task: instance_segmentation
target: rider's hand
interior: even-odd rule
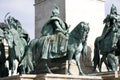
[[[68,31],[63,32],[66,34],[69,34]]]

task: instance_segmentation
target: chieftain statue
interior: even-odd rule
[[[45,63],[45,67],[46,66],[49,73],[52,73],[48,66],[48,59],[59,58],[64,57],[62,56],[66,56],[67,51],[68,37],[68,27],[66,23],[59,18],[60,14],[59,9],[56,5],[52,12],[52,16],[50,18],[44,25],[41,31],[42,36],[41,34],[40,38],[36,39],[33,39],[29,44],[25,53],[26,55],[22,61],[23,63],[25,62],[28,64],[26,65],[25,65],[28,70],[27,69],[27,73],[29,73],[34,70],[34,66],[37,65],[37,62],[38,64],[40,59],[41,60],[42,58]],[[34,61],[36,60],[35,59],[35,54],[38,53],[40,54],[40,56],[39,60]],[[30,57],[27,57],[28,56]]]
[[[94,60],[93,58],[94,62],[94,69],[96,69],[97,64],[99,67],[100,72],[101,72],[101,68],[102,62],[105,62],[106,65],[108,70],[111,71],[109,70],[116,71],[117,69],[117,67],[119,63],[118,61],[118,57],[116,55],[120,54],[119,53],[119,44],[120,28],[120,16],[117,12],[117,9],[115,5],[112,5],[111,10],[109,15],[106,15],[108,16],[104,19],[103,23],[105,24],[104,30],[103,28],[103,32],[101,36],[96,38],[94,46],[95,46],[94,53]],[[103,55],[101,59],[101,61],[99,55],[101,54]]]
[[[118,39],[117,36],[118,26],[120,25],[119,21],[120,15],[118,14],[117,13],[117,9],[115,5],[112,5],[111,10],[109,15],[106,15],[108,16],[104,19],[103,23],[105,23],[105,28],[104,26],[103,32],[101,37],[103,40],[112,29],[114,32],[114,36],[112,46],[114,48],[118,45],[116,45],[118,40],[116,39]]]
[[[1,24],[5,24],[1,26],[1,28],[3,32],[3,36],[1,34],[1,38],[3,37],[6,41],[7,41],[8,47],[8,57],[4,57],[8,60],[9,64],[9,65],[8,69],[10,73],[9,72],[9,76],[18,74],[19,73],[20,73],[19,67],[20,68],[22,64],[21,62],[23,58],[26,48],[26,46],[27,46],[30,39],[28,34],[22,27],[19,21],[13,17],[12,16],[7,17],[7,15],[9,14],[7,14],[5,17],[5,22]],[[1,53],[5,55],[5,54],[2,49],[5,49],[3,48],[4,47],[0,48],[2,52]],[[6,20],[6,16],[7,18]],[[1,42],[1,39],[0,40]],[[2,44],[1,45],[2,47]],[[4,64],[4,61],[3,62]],[[7,72],[6,73],[7,75]]]
[[[46,40],[45,38],[44,43],[42,51],[44,51],[41,53],[45,54],[43,56],[43,58],[47,59],[48,57],[49,49],[51,52],[51,56],[49,53],[49,58],[54,58],[55,56],[55,58],[63,56],[63,55],[60,54],[62,53],[66,53],[67,51],[68,37],[68,27],[65,22],[62,21],[59,17],[60,15],[59,8],[56,6],[54,10],[52,11],[52,15],[50,19],[43,27],[41,32],[42,34],[42,36],[46,36]],[[49,47],[50,46],[52,47]],[[55,54],[52,54],[53,53]]]
[[[82,71],[79,60],[80,60],[80,54],[85,55],[85,54],[87,51],[87,41],[88,33],[90,28],[88,23],[83,21],[78,24],[71,32],[72,33],[68,33],[68,30],[69,28],[66,23],[59,18],[60,14],[59,9],[56,5],[52,12],[52,17],[51,15],[50,20],[47,21],[43,27],[41,33],[43,34],[40,37],[32,40],[31,41],[29,44],[25,53],[25,56],[22,62],[26,62],[25,69],[23,70],[27,69],[28,70],[27,73],[31,73],[29,72],[34,71],[34,69],[39,62],[39,61],[43,61],[48,73],[52,73],[48,65],[48,61],[49,59],[60,58],[68,55],[68,74],[71,74],[71,61],[73,57],[74,54],[75,56],[75,60],[76,60],[79,72],[80,75],[84,75],[84,73]],[[38,59],[35,58],[36,52],[39,56]]]

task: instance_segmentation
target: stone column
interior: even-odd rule
[[[55,5],[59,6],[60,12],[60,18],[63,20],[65,20],[65,0],[35,0],[35,5],[34,3],[35,9],[35,38],[39,37],[41,34],[41,30],[43,26],[47,21],[47,19],[48,21],[52,13],[52,9],[53,10]]]

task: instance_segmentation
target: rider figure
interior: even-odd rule
[[[47,50],[49,50],[53,53],[58,53],[53,57],[60,57],[59,54],[59,53],[62,54],[60,53],[65,53],[67,50],[68,36],[68,27],[64,21],[60,19],[59,15],[60,17],[60,14],[59,9],[56,5],[52,12],[52,16],[51,16],[49,21],[48,19],[48,21],[43,27],[41,32],[42,34],[42,36],[46,36],[49,37],[45,39],[47,40],[44,41],[43,49],[43,53],[47,53],[49,52]],[[48,46],[50,46],[50,50],[49,48],[46,48]],[[45,47],[45,51],[44,49],[44,45]],[[47,51],[48,52],[44,52],[46,51]]]
[[[118,34],[117,35],[118,27],[118,21],[119,15],[117,13],[117,9],[115,5],[114,7],[113,3],[111,9],[109,16],[108,14],[107,16],[104,20],[103,23],[105,23],[105,26],[102,34],[100,40],[105,39],[108,33],[113,30],[114,34],[114,36],[112,44],[112,48],[115,48],[118,40],[117,38]]]

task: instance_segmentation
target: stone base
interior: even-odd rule
[[[120,74],[120,73],[110,72],[105,72],[103,73],[99,73],[89,74],[85,76],[72,75],[58,74],[46,74],[32,75],[29,74],[28,76],[27,74],[21,75],[12,76],[10,77],[0,78],[0,80],[120,80],[120,76],[119,78]]]
[[[19,75],[9,77],[1,78],[0,79],[1,80],[101,80],[103,79],[99,76],[81,76],[69,75],[55,74],[43,74],[39,75],[23,75],[19,76]]]
[[[8,77],[0,78],[0,80],[35,80],[35,79],[37,75],[15,75],[17,76],[12,76]]]
[[[52,72],[52,73],[57,74],[67,74],[68,66],[68,62],[67,57],[62,57],[64,58],[53,59],[49,61],[48,65],[50,69]],[[84,58],[86,59],[82,60],[82,58],[80,59],[81,67],[81,68],[85,74],[89,74],[93,73],[93,70],[92,61],[89,61],[92,59],[88,57],[90,56]],[[42,61],[39,63],[40,64],[35,67],[35,71],[34,74],[43,74],[48,73],[48,72],[43,62]],[[70,62],[72,62],[71,65],[71,73],[74,75],[78,75],[79,74],[77,64],[76,66],[76,62],[74,59]]]
[[[90,76],[101,76],[102,80],[120,80],[120,72],[100,72],[102,73],[97,72],[99,73],[87,74]]]

